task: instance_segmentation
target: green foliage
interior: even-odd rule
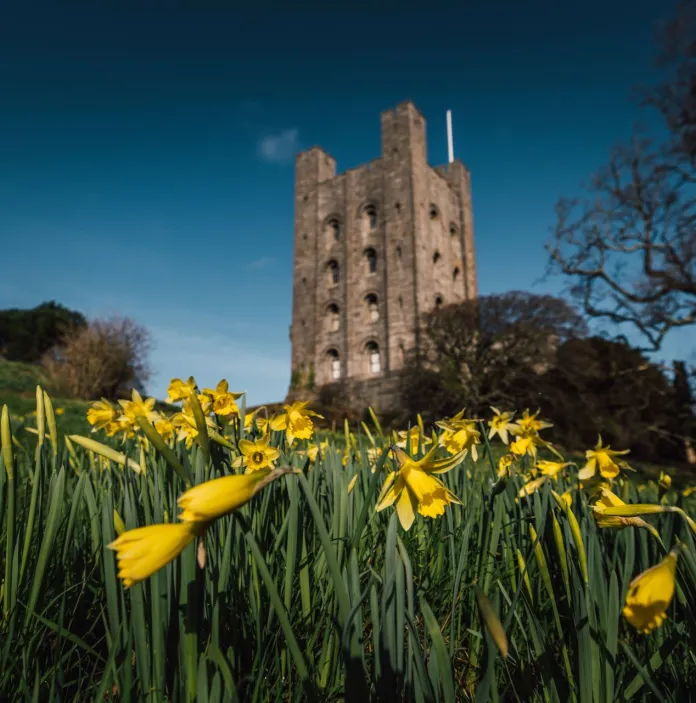
[[[538,378],[536,383],[537,399],[529,396],[524,401],[540,408],[545,415],[553,418],[554,425],[549,438],[565,446],[576,447],[593,446],[599,433],[605,442],[617,447],[630,447],[632,456],[672,463],[683,459],[683,442],[678,436],[678,412],[673,387],[660,368],[648,361],[642,353],[624,343],[594,337],[582,340],[571,340],[559,348],[555,365]]]
[[[292,372],[291,376],[290,387],[292,389],[296,389],[300,386],[301,380],[301,372],[297,369]]]
[[[7,360],[34,363],[38,363],[46,352],[59,343],[64,333],[71,328],[83,328],[87,322],[82,314],[52,301],[41,304],[33,309],[10,309],[0,310],[0,356]]]
[[[151,578],[125,592],[118,580],[114,553],[105,546],[115,538],[115,510],[127,529],[173,519],[183,483],[152,449],[145,451],[146,472],[138,474],[107,463],[77,446],[74,457],[60,444],[55,454],[47,442],[36,451],[14,453],[15,480],[10,482],[0,462],[0,559],[11,579],[3,585],[10,608],[0,620],[0,699],[71,700],[227,701],[410,701],[507,700],[540,701],[689,700],[696,669],[691,642],[695,633],[696,568],[692,535],[675,514],[653,518],[665,546],[682,539],[688,547],[680,562],[678,592],[666,623],[652,636],[639,635],[619,615],[629,580],[661,559],[664,549],[645,529],[598,530],[588,512],[587,498],[577,491],[573,508],[587,563],[586,583],[568,516],[555,505],[549,483],[529,500],[517,501],[521,477],[514,474],[500,494],[490,495],[492,465],[486,453],[476,464],[469,459],[442,478],[463,502],[438,519],[417,518],[409,533],[400,528],[393,509],[373,512],[389,458],[384,450],[373,474],[367,469],[368,438],[362,433],[345,467],[332,442],[310,471],[274,482],[242,510],[213,524],[205,539],[205,568],[197,567],[195,545]],[[179,443],[174,451],[198,482],[229,471],[230,454],[216,445],[207,462],[195,445],[189,452]],[[507,660],[499,655],[500,631],[484,627],[482,616],[499,621],[510,647]],[[655,486],[638,494],[636,485],[627,485],[628,502],[657,501]],[[306,458],[284,447],[282,463],[305,468]],[[528,595],[515,557],[520,551],[532,588]],[[137,461],[140,449],[134,440],[124,450]],[[390,442],[373,426],[377,445],[384,449]],[[571,485],[563,476],[552,487],[560,493]],[[357,472],[358,482],[349,496],[346,485]],[[10,494],[15,520],[7,518]]]

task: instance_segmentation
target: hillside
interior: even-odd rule
[[[23,426],[35,427],[36,386],[40,385],[50,396],[57,416],[60,430],[65,433],[86,433],[90,429],[85,417],[89,402],[80,400],[64,399],[56,395],[46,378],[41,367],[32,364],[0,360],[0,406],[6,404],[12,417]]]

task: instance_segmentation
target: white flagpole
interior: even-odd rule
[[[448,153],[449,163],[452,163],[454,159],[453,150],[452,119],[451,110],[447,110],[446,116],[447,122]]]

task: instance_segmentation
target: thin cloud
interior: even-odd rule
[[[298,129],[288,129],[279,133],[268,135],[261,139],[258,146],[258,150],[260,157],[266,161],[273,163],[286,163],[292,160],[295,154],[299,151]]]
[[[256,270],[266,268],[276,262],[276,257],[266,256],[257,259],[253,261],[248,264],[248,268]]]

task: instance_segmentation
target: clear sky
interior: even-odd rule
[[[226,376],[233,390],[247,390],[250,404],[282,400],[289,384],[293,225],[293,154],[317,143],[336,158],[341,171],[380,156],[379,112],[412,98],[427,119],[429,160],[433,165],[447,162],[445,111],[453,110],[455,154],[471,168],[480,294],[517,289],[554,293],[562,287],[560,279],[538,284],[547,259],[543,247],[554,219],[553,207],[559,195],[573,195],[640,116],[631,100],[631,86],[648,80],[654,52],[653,26],[674,4],[652,0],[527,1],[387,2],[258,3],[258,11],[240,11],[234,1],[145,2],[5,1],[0,17],[0,307],[31,307],[51,298],[91,316],[114,313],[131,316],[151,330],[154,340],[152,393],[163,397],[170,377],[194,374],[202,386]],[[671,341],[666,353],[681,354],[681,345]]]

